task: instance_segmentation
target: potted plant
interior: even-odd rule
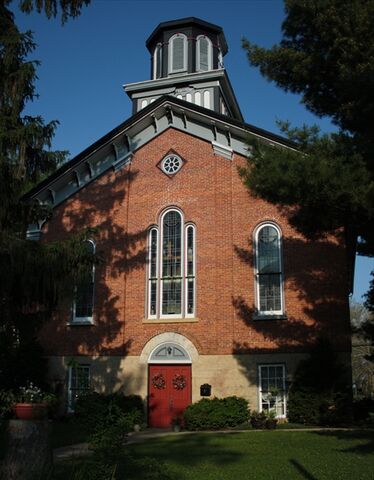
[[[14,410],[15,414],[18,419],[27,420],[42,419],[47,417],[48,409],[48,403],[47,399],[51,399],[51,394],[45,394],[35,385],[30,381],[25,387],[21,387],[20,390],[19,400],[14,406]]]
[[[273,409],[271,409],[266,412],[266,418],[265,425],[267,429],[275,429],[277,424],[276,411]]]
[[[250,422],[253,428],[258,429],[262,429],[266,427],[266,423],[267,417],[264,411],[260,412],[253,410],[250,415]]]
[[[172,420],[171,424],[174,432],[180,432],[182,426],[183,420],[182,416],[178,415],[175,415],[172,419]]]

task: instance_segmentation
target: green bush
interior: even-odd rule
[[[189,430],[214,430],[222,428],[234,427],[248,421],[249,412],[248,407],[248,402],[243,398],[232,396],[233,397],[207,399],[205,398],[194,404],[188,406],[184,413],[184,419],[185,427]]]
[[[80,396],[77,401],[75,407],[75,414],[77,418],[82,423],[91,431],[95,431],[117,423],[120,418],[131,425],[130,431],[135,424],[140,424],[144,423],[144,414],[143,403],[141,397],[135,395],[127,396],[118,393],[109,395],[104,395],[93,392]]]
[[[294,376],[294,380],[289,391],[288,400],[288,420],[293,423],[300,423],[312,425],[323,425],[330,426],[350,423],[352,418],[351,403],[351,391],[348,385],[349,380],[346,375],[344,367],[338,363],[336,356],[328,340],[320,338],[314,346],[309,357],[299,363]]]
[[[363,397],[363,398],[358,399],[353,402],[353,417],[356,422],[362,422],[366,421],[370,418],[370,414],[374,414],[374,398]]]

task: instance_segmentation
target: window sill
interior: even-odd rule
[[[67,323],[68,326],[93,326],[94,324],[93,320],[79,319],[75,319],[77,320],[73,320]]]
[[[287,314],[266,314],[254,313],[252,316],[252,320],[258,321],[259,320],[286,320],[288,319]]]
[[[142,323],[149,324],[174,323],[195,323],[199,321],[199,319],[195,317],[175,318],[167,318],[163,317],[165,318],[144,319],[143,318]]]

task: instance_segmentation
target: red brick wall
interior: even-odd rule
[[[316,243],[308,242],[289,225],[286,218],[276,207],[249,195],[237,173],[237,167],[245,161],[237,154],[232,161],[214,155],[211,144],[170,128],[136,152],[131,165],[115,173],[111,170],[59,206],[44,230],[44,241],[63,238],[69,233],[93,226],[99,227],[97,250],[102,253],[105,261],[96,271],[95,326],[68,326],[68,308],[61,308],[60,314],[45,326],[41,337],[49,353],[57,355],[90,354],[121,355],[138,355],[147,341],[153,336],[166,331],[174,331],[186,336],[195,344],[200,354],[227,354],[235,352],[304,351],[304,344],[322,332],[332,337],[338,350],[350,350],[345,251],[334,238]],[[179,207],[184,213],[185,220],[196,224],[197,276],[197,323],[144,324],[146,289],[145,251],[149,226],[157,223],[162,210],[171,206]],[[267,220],[276,221],[283,233],[286,320],[253,321],[251,314],[254,303],[254,287],[251,244],[253,231],[259,223]],[[185,161],[183,168],[171,179],[155,166],[172,147]]]

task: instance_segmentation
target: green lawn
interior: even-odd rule
[[[374,480],[374,433],[366,431],[356,432],[284,432],[280,431],[268,432],[259,432],[253,431],[246,433],[209,434],[197,434],[181,436],[170,436],[157,440],[150,440],[145,443],[128,447],[135,457],[151,456],[166,463],[170,472],[179,480],[224,480],[228,479],[285,480],[291,479],[326,480],[336,479],[343,480]],[[133,479],[142,478],[134,473]]]

